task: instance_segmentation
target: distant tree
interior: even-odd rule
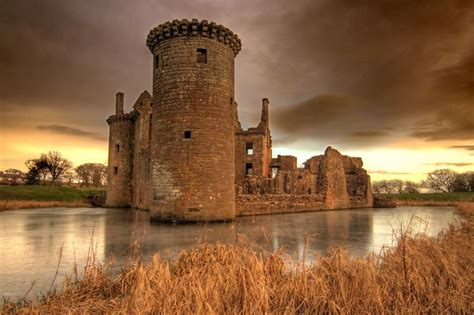
[[[456,172],[450,169],[439,169],[427,174],[427,178],[424,182],[424,185],[428,188],[436,191],[445,192],[451,192],[453,188],[453,184],[455,180],[456,176]]]
[[[37,185],[43,182],[43,184],[48,173],[47,162],[45,159],[41,158],[38,159],[30,159],[25,162],[26,167],[28,168],[28,172],[26,175],[26,183],[32,185]]]
[[[80,182],[81,186],[88,187],[89,187],[91,179],[91,171],[87,164],[82,164],[75,168],[75,171]]]
[[[92,174],[92,185],[95,187],[100,187],[104,184],[106,176],[106,166],[98,163],[94,165],[94,166]]]
[[[399,194],[403,192],[404,184],[403,180],[395,179],[393,180],[388,181],[389,191],[390,189],[391,193],[399,193]]]
[[[37,168],[33,167],[29,169],[25,176],[26,177],[25,184],[28,185],[39,185],[40,183],[40,174]]]
[[[63,182],[70,186],[71,186],[73,182],[76,178],[76,177],[75,173],[71,171],[66,171],[62,177]]]
[[[420,184],[410,181],[405,181],[403,187],[403,193],[409,193],[411,194],[415,193],[419,193],[419,190]]]
[[[391,180],[386,180],[374,181],[372,184],[372,189],[374,193],[379,194],[385,194],[406,193],[419,193],[418,189],[420,185],[414,182],[408,181],[403,181],[399,179],[395,179]]]
[[[474,192],[474,172],[468,172],[464,173],[466,174],[466,179],[468,183],[469,189],[470,192]]]
[[[467,192],[474,191],[473,189],[474,181],[474,172],[465,172],[467,173],[456,174],[454,180],[452,184],[452,191],[455,192]]]
[[[60,177],[72,168],[72,162],[62,157],[61,153],[55,151],[51,151],[46,154],[42,154],[40,159],[45,159],[47,163],[47,168],[51,177],[52,181],[52,185],[55,185]]]
[[[106,166],[102,164],[98,163],[86,163],[78,166],[75,170],[81,182],[81,185],[87,187],[91,186],[95,187],[99,187],[103,185],[105,181],[106,175]]]

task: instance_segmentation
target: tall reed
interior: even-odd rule
[[[350,314],[409,313],[439,313],[470,314],[474,312],[474,247],[473,243],[474,203],[459,204],[458,209],[464,218],[456,224],[452,224],[436,238],[419,235],[412,235],[405,230],[397,231],[398,245],[393,248],[388,248],[378,255],[370,255],[364,258],[353,258],[340,249],[334,249],[328,254],[319,258],[311,265],[286,263],[283,254],[265,255],[258,254],[245,245],[205,245],[183,252],[177,261],[171,263],[156,255],[148,262],[144,263],[136,258],[115,277],[104,266],[92,260],[87,264],[83,276],[78,280],[68,278],[57,292],[50,292],[38,299],[25,299],[16,303],[6,301],[1,309],[3,313],[117,313],[211,314],[260,313],[286,314],[301,313],[309,314],[324,313]]]

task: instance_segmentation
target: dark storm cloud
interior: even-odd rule
[[[0,105],[3,111],[17,112],[19,107],[25,112],[31,109],[41,109],[45,114],[41,119],[48,124],[80,124],[96,129],[100,128],[107,129],[106,119],[113,109],[115,92],[122,89],[125,93],[126,105],[130,106],[144,89],[151,90],[151,56],[145,44],[146,35],[151,28],[164,21],[176,18],[205,17],[207,13],[213,18],[216,4],[191,1],[185,5],[174,1],[145,1],[105,0],[99,1],[20,0],[16,1],[0,1],[0,97]],[[65,121],[52,120],[48,114],[52,112],[62,112]],[[24,114],[22,121],[36,120],[39,118]]]
[[[455,163],[457,162],[440,162],[436,163],[427,163],[424,165],[441,166],[452,166],[461,167],[474,165],[474,163],[469,163],[461,162]]]
[[[243,126],[253,124],[260,111],[256,105],[262,97],[269,97],[271,104],[271,125],[275,143],[292,145],[316,143],[323,147],[329,144],[344,144],[348,147],[383,145],[391,138],[410,136],[428,140],[473,139],[473,102],[472,85],[474,1],[468,0],[317,0],[300,0],[290,4],[285,0],[220,2],[208,0],[196,1],[110,1],[17,0],[0,2],[0,104],[3,112],[14,113],[16,119],[34,126],[40,118],[42,125],[83,126],[85,130],[108,130],[104,119],[112,113],[115,91],[125,91],[126,104],[132,104],[141,91],[151,88],[151,56],[144,43],[149,29],[161,22],[178,18],[205,18],[226,25],[241,36],[243,47],[236,60],[236,94]],[[40,117],[31,117],[29,109],[45,113]]]
[[[105,136],[95,133],[82,130],[77,128],[61,125],[39,125],[36,129],[43,131],[47,131],[59,134],[71,136],[85,137],[97,140],[104,140],[108,139]]]
[[[385,135],[402,134],[407,130],[410,136],[430,140],[465,140],[474,138],[473,59],[474,1],[441,0],[401,1],[386,0],[368,1],[336,0],[332,1],[309,1],[298,7],[292,6],[291,10],[282,11],[280,16],[261,20],[273,35],[270,40],[266,65],[266,77],[278,82],[284,93],[306,101],[293,102],[289,99],[280,104],[284,108],[274,114],[274,128],[292,139],[310,138],[330,142],[346,142],[350,147],[368,144],[349,137],[359,130],[368,130],[383,134],[389,127],[395,130]],[[332,100],[325,104],[319,97],[326,94],[338,94],[357,101],[332,109]],[[306,110],[310,103],[315,103],[310,111]],[[302,119],[283,119],[292,116]]]
[[[370,138],[383,137],[388,135],[389,134],[388,132],[374,131],[359,131],[351,134],[352,136],[357,137],[366,138]]]
[[[460,145],[456,146],[452,146],[448,148],[455,149],[461,149],[470,151],[474,151],[474,145]]]

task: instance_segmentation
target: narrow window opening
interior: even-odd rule
[[[150,144],[152,133],[152,114],[150,114],[149,119],[149,123],[148,136],[148,140]]]
[[[191,131],[184,131],[184,138],[189,139],[191,138]]]
[[[154,59],[155,61],[155,69],[158,69],[159,68],[159,64],[160,60],[159,55],[156,55]]]
[[[207,49],[199,48],[197,50],[197,63],[207,63]]]
[[[245,174],[248,175],[252,175],[253,173],[253,168],[252,163],[246,163],[245,168]]]
[[[117,175],[118,173],[118,167],[114,167],[114,174]]]
[[[246,154],[249,155],[253,155],[253,144],[252,142],[248,142],[247,144],[246,142]]]
[[[230,97],[230,104],[233,105],[233,97]]]
[[[272,167],[271,170],[271,177],[274,178],[276,177],[278,173],[278,169],[280,168],[277,167]]]
[[[120,152],[120,145],[118,144],[116,144],[116,152]]]

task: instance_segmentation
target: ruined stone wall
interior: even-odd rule
[[[278,155],[277,160],[278,160],[279,170],[280,171],[286,172],[291,171],[295,171],[297,168],[297,159],[295,156],[285,155]]]
[[[108,179],[106,205],[112,207],[126,207],[131,206],[132,196],[131,188],[132,174],[133,141],[134,137],[134,126],[132,114],[118,114],[111,117],[107,120],[110,126],[109,137],[109,145],[108,168],[107,173]]]
[[[187,221],[209,221],[234,219],[235,215],[235,167],[234,90],[234,58],[240,48],[240,44],[235,35],[225,28],[201,22],[188,22],[183,20],[163,25],[151,31],[147,43],[154,56],[152,132],[151,146],[150,183],[151,194],[150,207],[152,220]],[[198,62],[198,54],[203,59],[202,49],[206,50],[206,62]]]
[[[137,208],[148,209],[149,195],[150,140],[150,118],[152,109],[151,106],[151,97],[148,92],[145,91],[139,98],[134,106],[135,119],[133,164],[132,197],[132,206]]]
[[[268,149],[268,137],[265,133],[257,131],[241,131],[235,133],[235,156],[236,160],[235,165],[235,169],[236,183],[239,183],[245,180],[247,163],[252,163],[252,175],[257,176],[269,177],[269,162],[271,159],[271,150]],[[253,147],[253,153],[249,155],[247,152],[247,143],[251,143]]]
[[[236,195],[236,210],[237,216],[245,216],[271,214],[286,213],[291,213],[311,211],[322,210],[326,210],[326,206],[321,197],[317,195]]]

